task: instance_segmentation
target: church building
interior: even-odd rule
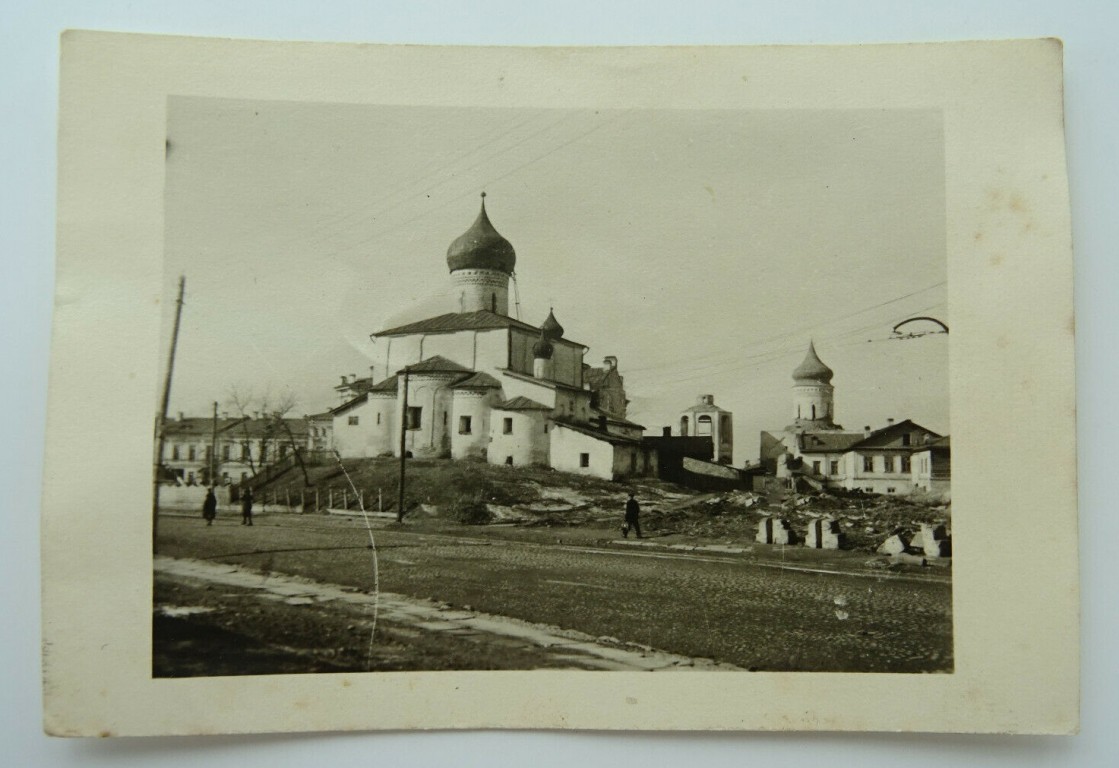
[[[950,463],[948,439],[908,419],[898,422],[890,418],[882,428],[872,429],[869,425],[858,431],[848,431],[835,422],[833,371],[818,357],[814,343],[810,342],[805,358],[793,372],[792,422],[780,431],[761,433],[760,460],[768,474],[819,489],[831,487],[877,494],[904,495],[917,490],[947,494],[950,486]]]
[[[626,419],[627,400],[615,356],[606,357],[601,369],[584,362],[588,347],[570,338],[551,310],[538,327],[509,316],[509,282],[517,262],[513,245],[496,231],[488,216],[483,192],[481,209],[471,228],[451,243],[445,255],[454,297],[447,313],[375,332],[371,336],[380,353],[368,380],[344,380],[338,391],[354,395],[332,410],[334,446],[345,457],[401,456],[482,460],[501,465],[538,465],[610,479],[656,473],[656,452],[640,443],[644,427]]]

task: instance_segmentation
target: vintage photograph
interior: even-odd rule
[[[587,109],[392,105],[173,96],[166,98],[162,326],[159,381],[154,420],[152,674],[153,678],[462,670],[563,670],[954,673],[952,477],[944,114],[935,108],[765,109]]]

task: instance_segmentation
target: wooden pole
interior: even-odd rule
[[[159,471],[161,467],[165,444],[165,425],[169,404],[174,362],[180,325],[185,289],[185,276],[180,276],[178,290],[178,294],[166,375],[161,400],[161,409],[156,425],[157,446],[153,472],[152,547],[153,553],[157,551],[157,539],[159,508]]]
[[[213,404],[212,435],[210,450],[210,488],[216,487],[216,471],[217,449],[217,430],[218,408],[218,404],[215,400]]]
[[[406,436],[408,412],[409,369],[405,366],[404,371],[403,393],[404,391],[402,411],[400,422],[400,452],[399,485],[397,517],[397,523],[402,522],[404,514],[406,470]]]

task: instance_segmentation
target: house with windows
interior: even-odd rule
[[[445,256],[453,292],[452,305],[442,314],[371,333],[378,354],[368,383],[345,376],[336,390],[353,395],[331,411],[334,446],[345,457],[408,456],[419,458],[475,459],[506,466],[542,465],[611,479],[656,472],[655,450],[641,444],[644,427],[626,419],[627,400],[616,357],[607,356],[601,369],[583,362],[589,347],[567,337],[552,309],[538,327],[509,315],[508,286],[517,258],[513,247],[490,223],[484,198],[474,225],[451,243]]]
[[[950,491],[950,454],[948,438],[907,419],[899,422],[888,419],[886,425],[876,430],[867,425],[860,431],[848,431],[834,422],[833,371],[821,361],[811,342],[805,359],[793,372],[793,420],[781,432],[761,432],[761,463],[769,474],[820,489],[831,487],[877,494],[904,495],[917,490],[940,494]]]
[[[296,448],[307,450],[314,449],[309,420],[256,413],[241,417],[188,417],[179,412],[177,419],[168,419],[163,426],[164,444],[161,462],[163,476],[181,485],[211,485],[211,476],[218,485],[244,482],[266,467],[288,458]]]

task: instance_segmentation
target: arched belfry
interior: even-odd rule
[[[814,342],[810,342],[805,358],[793,373],[793,428],[811,431],[841,429],[834,422],[834,388],[831,382],[833,371],[821,361],[814,347]]]
[[[508,284],[515,267],[516,255],[512,244],[495,229],[488,216],[485,204],[486,193],[482,191],[480,212],[471,227],[451,243],[447,252],[447,262],[458,303],[458,311],[464,313],[484,310],[508,316]]]

